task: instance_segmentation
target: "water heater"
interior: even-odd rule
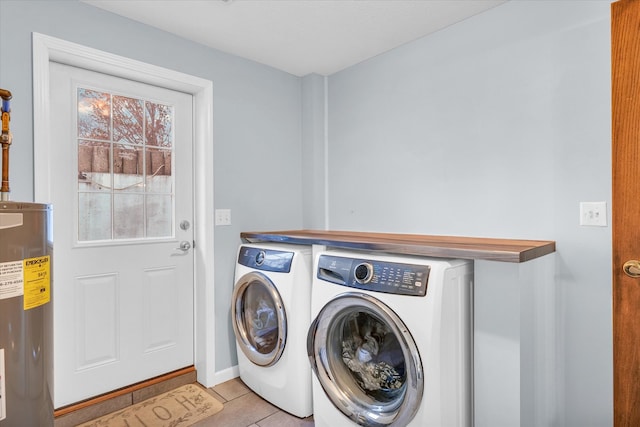
[[[0,201],[0,427],[53,426],[52,385],[53,350],[52,305],[52,277],[51,273],[52,241],[50,234],[51,208],[45,204]]]

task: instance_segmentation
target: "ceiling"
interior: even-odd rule
[[[270,66],[298,76],[314,73],[329,75],[401,45],[439,30],[501,4],[507,0],[166,0],[160,1],[138,0],[119,1],[107,0],[83,0],[83,2],[213,48]]]

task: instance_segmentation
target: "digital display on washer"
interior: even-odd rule
[[[238,263],[245,266],[259,270],[277,272],[289,273],[291,268],[294,253],[292,252],[273,250],[242,246],[239,251],[238,259]]]
[[[317,278],[322,280],[355,288],[379,292],[417,296],[422,296],[426,295],[430,266],[422,265],[387,262],[373,260],[349,258],[327,255],[321,255],[318,262]]]

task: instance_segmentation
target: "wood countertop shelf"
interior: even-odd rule
[[[254,243],[261,242],[273,242],[309,245],[322,245],[347,249],[353,249],[432,257],[449,258],[476,259],[518,263],[525,262],[555,252],[555,241],[506,239],[448,236],[380,233],[341,231],[306,230],[291,230],[287,231],[253,232],[241,232],[240,235],[244,242]]]

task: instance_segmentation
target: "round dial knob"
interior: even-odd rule
[[[373,275],[373,266],[368,263],[362,263],[357,265],[354,271],[354,275],[357,282],[363,284],[368,283],[372,279]]]

